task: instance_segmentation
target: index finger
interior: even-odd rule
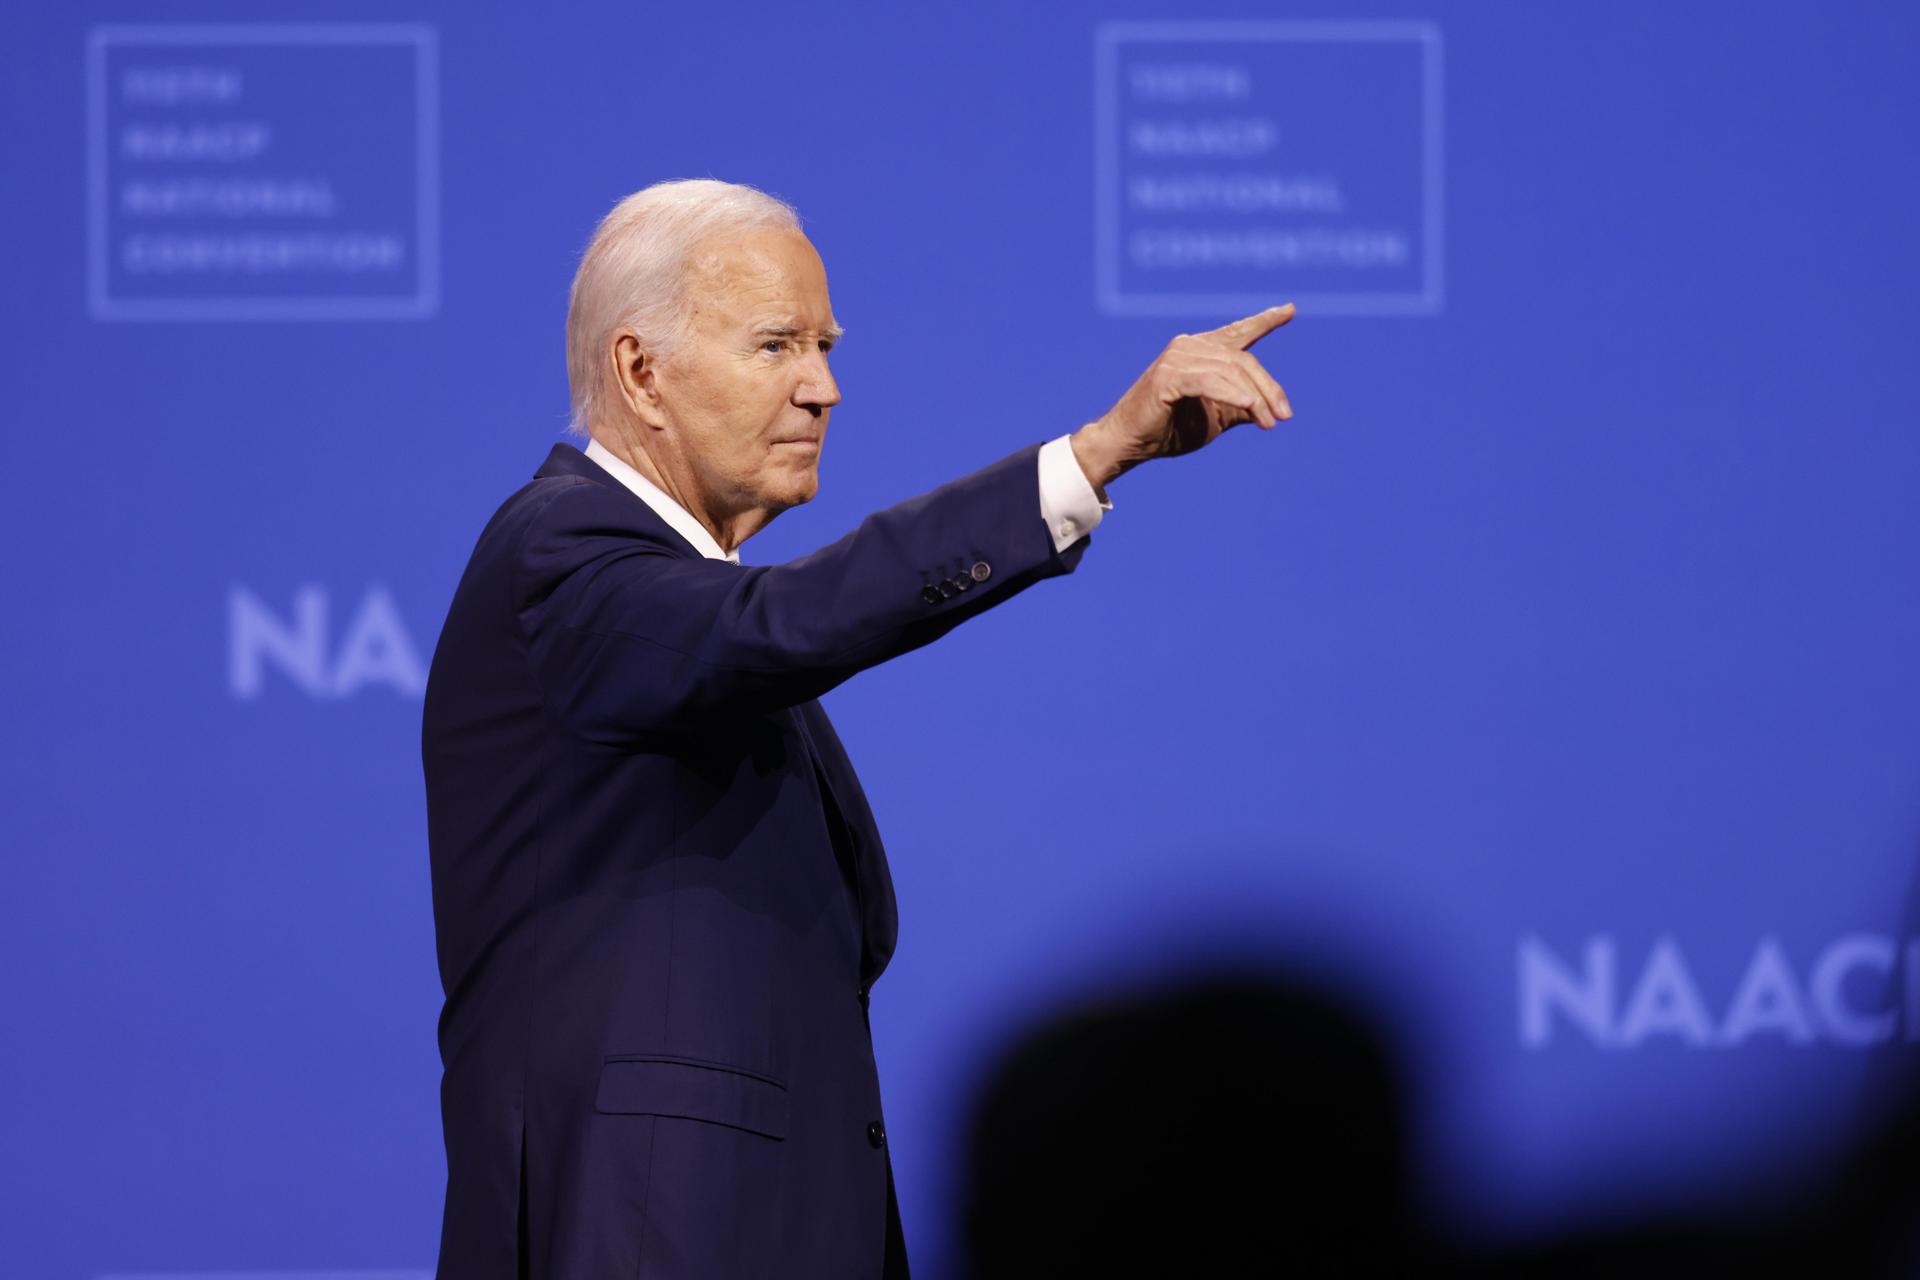
[[[1243,350],[1293,318],[1295,311],[1294,303],[1287,303],[1264,310],[1211,331],[1208,336],[1227,342]]]

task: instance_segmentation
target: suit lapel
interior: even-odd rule
[[[862,980],[869,983],[884,969],[894,949],[897,933],[897,910],[890,873],[878,830],[850,761],[822,706],[815,699],[792,709],[814,765],[825,800],[848,840],[851,870],[862,935]]]

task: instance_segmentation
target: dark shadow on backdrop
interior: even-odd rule
[[[1321,988],[1252,963],[1226,965],[1170,988],[1113,995],[1078,1005],[1021,1038],[987,1073],[971,1114],[961,1186],[961,1275],[980,1280],[1075,1276],[1280,1276],[1698,1277],[1721,1276],[1920,1277],[1920,1095],[1909,1088],[1827,1184],[1809,1185],[1795,1206],[1759,1216],[1647,1217],[1519,1248],[1474,1252],[1446,1245],[1422,1231],[1411,1186],[1405,1084],[1365,1014]]]
[[[1413,1256],[1404,1113],[1398,1078],[1379,1039],[1357,1014],[1318,993],[1246,970],[1198,979],[1168,992],[1118,996],[1062,1015],[1018,1044],[992,1072],[973,1112],[962,1205],[963,1274],[985,1278],[1154,1275],[1235,1276],[1315,1269],[1328,1274],[1402,1271]]]

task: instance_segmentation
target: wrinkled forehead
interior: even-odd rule
[[[688,289],[695,313],[703,328],[744,328],[773,319],[806,328],[828,329],[834,327],[824,265],[806,236],[796,231],[765,230],[701,242],[688,257]]]

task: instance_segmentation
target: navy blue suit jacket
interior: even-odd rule
[[[424,708],[423,749],[438,960],[446,998],[439,1026],[448,1178],[438,1274],[446,1280],[570,1277],[876,1276],[905,1272],[866,1005],[896,943],[895,897],[880,837],[854,769],[817,698],[859,670],[924,644],[1042,578],[1071,571],[1088,539],[1057,553],[1038,506],[1036,444],[929,493],[873,514],[836,543],[784,565],[742,566],[703,557],[636,496],[571,445],[561,444],[486,525],[457,590],[433,658]]]

